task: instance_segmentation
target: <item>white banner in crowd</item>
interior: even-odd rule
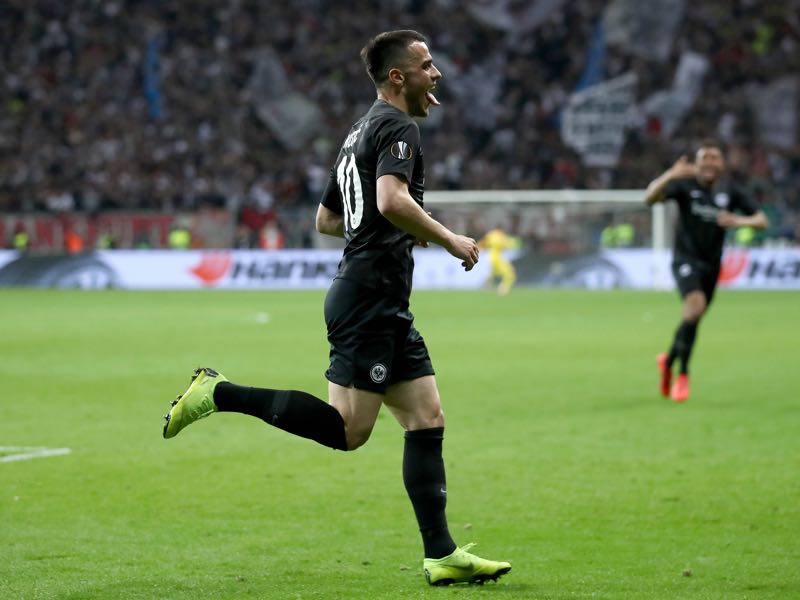
[[[633,53],[644,58],[663,62],[668,59],[675,36],[676,29],[682,18],[684,10],[684,0],[649,0],[645,2],[638,0],[613,0],[606,9],[603,18],[606,40],[609,45],[619,45]]]
[[[212,251],[177,251],[165,250],[143,251],[111,250],[79,255],[60,256],[47,259],[22,256],[12,251],[0,251],[0,286],[17,285],[44,287],[122,288],[137,289],[327,289],[335,275],[342,255],[341,250],[293,250],[271,251],[226,250]],[[445,288],[452,289],[481,288],[489,274],[489,261],[481,261],[471,272],[465,272],[457,259],[440,249],[415,249],[414,286],[427,289]]]
[[[621,76],[590,87],[571,95],[563,112],[561,133],[563,141],[579,152],[587,165],[594,167],[612,167],[616,165],[624,140],[625,131],[629,124],[635,103],[635,88],[637,79],[635,73],[628,73]]]
[[[724,253],[719,281],[720,287],[740,289],[788,289],[796,290],[800,289],[800,248],[754,249],[730,248]],[[600,252],[601,259],[607,263],[602,268],[607,272],[613,272],[617,278],[608,277],[602,281],[613,281],[620,287],[647,289],[675,288],[671,270],[672,255],[670,251],[657,252],[650,249],[621,249]]]
[[[746,94],[752,108],[755,112],[762,142],[789,150],[797,143],[798,117],[798,107],[800,103],[800,76],[790,75],[774,81],[766,85],[751,84],[746,89]]]
[[[661,134],[663,138],[670,139],[686,114],[692,107],[701,90],[704,77],[709,67],[709,60],[701,54],[689,51],[685,51],[681,56],[672,84],[671,88],[656,92],[647,98],[641,105],[641,109],[644,114],[658,116],[662,127]]]
[[[47,258],[23,256],[13,251],[0,251],[0,286],[12,286],[151,289],[326,289],[334,278],[341,255],[340,250],[225,251],[139,251],[114,250]],[[547,273],[528,283],[536,285],[599,289],[622,288],[647,289],[673,289],[674,285],[671,272],[672,254],[668,251],[656,252],[651,249],[616,249],[551,262]],[[731,248],[725,252],[720,279],[720,286],[738,289],[800,290],[800,248],[762,249]],[[415,289],[477,289],[484,285],[491,271],[487,260],[481,261],[471,272],[464,272],[458,261],[441,249],[415,250]]]

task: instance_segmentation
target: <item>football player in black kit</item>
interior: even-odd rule
[[[693,163],[683,156],[669,169],[648,185],[645,200],[649,205],[672,198],[678,203],[679,218],[676,230],[672,269],[677,286],[683,300],[682,319],[669,352],[658,355],[661,394],[678,402],[685,402],[689,396],[689,383],[688,366],[699,323],[711,303],[719,276],[723,246],[726,230],[730,228],[747,227],[764,229],[769,225],[766,216],[742,191],[731,185],[721,185],[720,179],[725,169],[725,162],[721,146],[713,141],[705,141],[698,150]],[[677,358],[680,362],[679,377],[672,383],[672,365]]]
[[[382,405],[386,405],[405,431],[402,477],[421,531],[424,549],[423,572],[431,585],[494,580],[511,570],[510,563],[487,560],[467,552],[471,544],[459,548],[452,540],[445,517],[446,485],[442,450],[444,419],[434,372],[424,340],[414,327],[409,305],[413,268],[412,247],[433,242],[443,247],[469,271],[477,262],[479,251],[474,239],[453,233],[426,213],[423,207],[424,168],[419,129],[413,117],[425,118],[431,105],[439,104],[432,92],[442,76],[433,62],[424,37],[415,31],[403,30],[383,33],[370,40],[360,54],[377,89],[377,99],[367,113],[354,124],[343,142],[317,213],[316,225],[319,232],[344,238],[347,244],[336,276],[326,296],[324,310],[330,349],[328,403],[305,392],[245,387],[231,383],[212,368],[197,369],[189,389],[172,405],[163,434],[168,439],[193,422],[220,410],[253,415],[274,426],[340,451],[355,450],[368,440]]]

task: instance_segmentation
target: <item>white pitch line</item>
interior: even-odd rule
[[[0,463],[5,463],[23,460],[65,455],[71,453],[71,448],[24,447],[14,446],[0,446],[0,453],[11,452],[14,454],[8,454],[4,456],[0,456]]]

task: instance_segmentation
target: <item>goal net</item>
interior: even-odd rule
[[[559,285],[604,288],[626,285],[622,274],[607,260],[613,255],[620,255],[619,250],[661,251],[671,244],[667,209],[662,203],[651,208],[644,204],[645,190],[620,189],[616,190],[587,190],[439,191],[425,192],[425,206],[436,218],[455,231],[464,232],[479,240],[490,229],[498,228],[520,240],[520,249],[509,253],[518,273],[520,283],[534,285]],[[659,288],[666,274],[653,273],[653,285]]]

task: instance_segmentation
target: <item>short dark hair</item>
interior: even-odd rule
[[[716,148],[724,156],[726,152],[725,151],[726,149],[723,143],[719,140],[711,137],[703,138],[697,148],[698,150],[703,149]]]
[[[390,69],[401,65],[408,58],[407,49],[414,42],[428,43],[424,35],[414,30],[395,30],[381,33],[374,37],[362,48],[360,55],[364,63],[369,76],[376,86],[382,86],[388,79],[388,73]]]

